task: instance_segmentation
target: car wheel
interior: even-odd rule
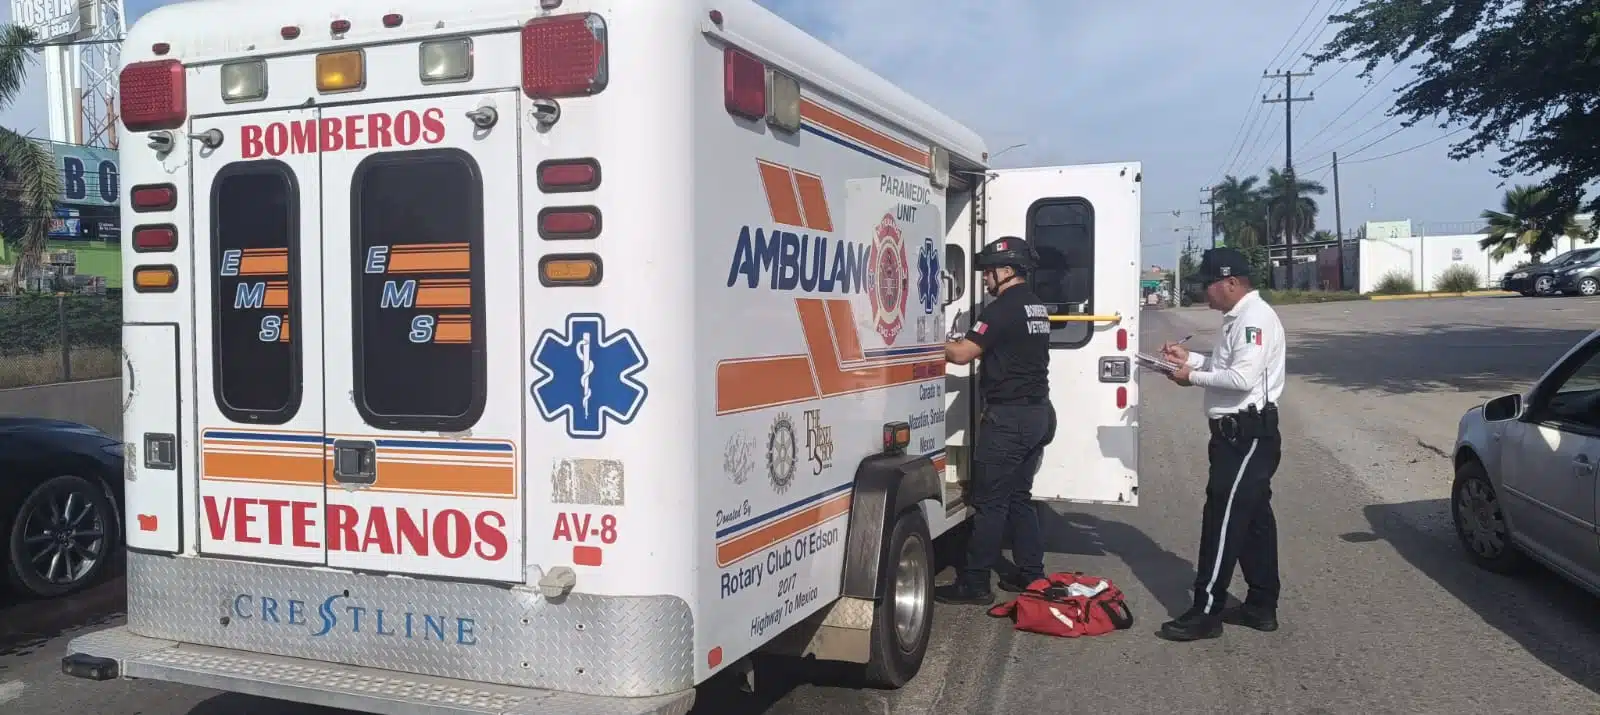
[[[8,541],[8,576],[12,586],[29,595],[43,598],[67,595],[95,582],[104,572],[109,561],[116,532],[112,507],[105,492],[92,482],[80,477],[67,475],[52,478],[35,487],[22,501],[12,520]]]
[[[1457,534],[1470,559],[1480,567],[1496,573],[1512,573],[1524,565],[1525,557],[1511,541],[1510,532],[1494,488],[1480,463],[1474,459],[1459,466],[1452,489],[1452,515]]]
[[[920,509],[908,509],[897,517],[886,552],[892,566],[886,596],[876,605],[870,637],[870,653],[864,676],[866,684],[873,687],[893,689],[902,687],[916,676],[925,657],[932,627],[934,579],[932,540]]]
[[[1548,296],[1554,293],[1554,276],[1540,276],[1535,280],[1534,290],[1535,294],[1542,296]]]
[[[1594,277],[1586,277],[1579,281],[1578,286],[1578,294],[1589,297],[1600,295],[1600,278]]]

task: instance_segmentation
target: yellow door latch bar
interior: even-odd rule
[[[1083,322],[1117,324],[1121,322],[1123,318],[1120,313],[1109,315],[1053,315],[1049,317],[1050,322],[1056,323]]]

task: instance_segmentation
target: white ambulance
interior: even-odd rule
[[[915,676],[932,635],[933,539],[967,519],[968,452],[976,436],[975,371],[945,366],[941,346],[952,323],[986,299],[970,259],[977,247],[1004,234],[1029,238],[1042,256],[1034,287],[1054,311],[1051,395],[1062,423],[1035,484],[1038,498],[1136,505],[1138,398],[1131,368],[1139,315],[1140,164],[990,170],[980,137],[748,0],[273,0],[196,0],[153,9],[126,36],[121,86],[125,309],[127,625],[75,638],[62,669],[81,678],[147,678],[377,713],[686,712],[697,685],[762,650],[860,663],[870,682],[896,688]]]

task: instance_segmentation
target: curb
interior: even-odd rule
[[[1439,298],[1490,297],[1510,297],[1519,295],[1515,292],[1495,290],[1486,291],[1418,293],[1395,295],[1373,295],[1368,297],[1369,300],[1376,301],[1409,300]]]

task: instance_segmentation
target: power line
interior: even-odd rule
[[[1462,127],[1435,138],[1404,149],[1379,156],[1353,161],[1347,161],[1346,164],[1355,164],[1371,162],[1393,157],[1402,154],[1434,144],[1455,135],[1468,130],[1471,127]]]
[[[1402,65],[1394,64],[1381,78],[1369,85],[1365,91],[1360,95],[1343,110],[1305,141],[1307,145],[1323,134],[1359,103]]]
[[[1260,90],[1265,80],[1264,76],[1252,91],[1250,101],[1245,118],[1241,122],[1235,136],[1223,154],[1233,154],[1218,174],[1223,175],[1231,173],[1237,165],[1246,144],[1240,140],[1250,133],[1246,128],[1252,125],[1261,111],[1261,106],[1254,101],[1255,93]],[[1266,64],[1268,69],[1272,67],[1297,36],[1317,10],[1314,3]]]
[[[1322,20],[1296,49],[1291,56],[1297,58],[1303,56],[1304,52],[1312,45],[1314,40],[1320,39],[1329,24],[1331,16],[1337,11],[1338,7],[1343,5],[1348,0],[1329,0],[1329,8],[1325,13]]]

